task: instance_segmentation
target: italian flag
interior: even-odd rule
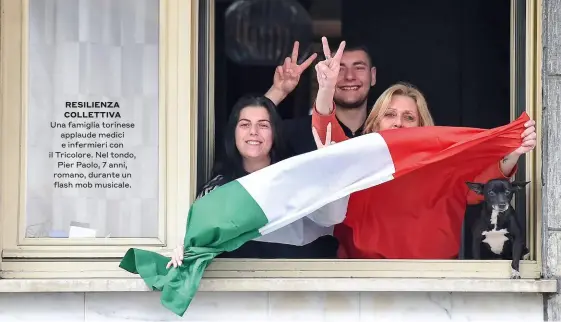
[[[322,207],[356,192],[407,176],[410,172],[427,171],[434,172],[434,182],[422,182],[412,193],[437,190],[443,185],[452,184],[449,180],[439,180],[438,171],[453,172],[456,167],[486,167],[520,146],[524,123],[530,118],[524,113],[520,118],[507,125],[489,130],[470,128],[448,127],[423,127],[408,129],[400,129],[368,134],[321,149],[285,160],[226,184],[193,203],[190,208],[184,241],[185,253],[182,267],[166,269],[169,258],[153,252],[133,248],[128,250],[119,266],[130,273],[139,275],[151,289],[161,291],[161,301],[164,306],[182,317],[196,293],[205,269],[219,253],[235,250],[248,241],[272,232],[310,214]],[[405,194],[409,187],[402,187]]]

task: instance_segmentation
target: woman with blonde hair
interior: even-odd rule
[[[411,191],[394,190],[390,183],[391,188],[382,191],[398,194],[400,198],[389,198],[385,195],[355,193],[349,200],[345,221],[335,227],[334,235],[339,239],[340,244],[339,257],[345,258],[444,259],[457,258],[460,245],[461,226],[467,204],[481,203],[482,197],[468,190],[467,186],[459,187],[461,195],[447,195],[445,190],[438,200],[417,200],[415,190],[424,187],[411,187]],[[403,128],[433,126],[434,122],[430,114],[426,100],[418,89],[408,83],[399,83],[388,88],[377,100],[365,123],[363,134]],[[344,43],[340,45],[336,54],[332,58],[326,38],[322,38],[325,60],[315,65],[319,87],[312,116],[312,128],[318,148],[348,139],[335,114],[335,107],[333,100]],[[520,156],[534,149],[536,143],[535,122],[531,120],[525,123],[526,130],[521,134],[522,142],[519,148],[492,164],[471,181],[484,182],[496,178],[511,178],[516,171],[517,162]],[[383,203],[389,200],[401,200],[402,204],[396,204],[392,214],[382,213],[370,213],[372,204]],[[431,231],[418,231],[415,227],[421,217],[432,222]],[[358,236],[353,232],[357,229],[368,232],[368,236]],[[354,90],[348,86],[340,90]],[[375,233],[380,232],[385,238]],[[383,233],[388,229],[391,233]]]
[[[368,133],[377,132],[384,129],[418,126],[434,126],[434,121],[428,109],[428,105],[424,96],[416,87],[408,83],[403,82],[391,86],[381,94],[375,103],[365,123],[364,133]]]

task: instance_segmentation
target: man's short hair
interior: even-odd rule
[[[369,48],[364,44],[351,41],[346,41],[345,50],[346,51],[361,51],[365,52],[366,56],[367,56],[370,67],[374,67],[374,63]],[[338,50],[339,43],[335,48],[331,49],[332,53],[334,53]]]

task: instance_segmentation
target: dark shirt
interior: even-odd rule
[[[289,157],[291,157],[316,150],[317,148],[312,132],[312,118],[311,114],[306,116],[284,120],[283,125],[283,134],[286,139],[288,147]],[[351,138],[359,136],[363,134],[364,124],[354,133],[345,125],[339,120],[338,121],[347,137]]]
[[[337,258],[337,250],[339,246],[338,240],[333,235],[325,235],[308,244],[299,246],[277,243],[254,241],[248,241],[237,249],[230,252],[224,252],[217,256],[219,258],[249,258],[272,259],[333,259]]]
[[[316,150],[317,148],[312,132],[312,115],[308,115],[284,120],[282,126],[283,126],[282,130],[283,136],[286,142],[288,153],[287,157],[291,157]],[[363,134],[364,124],[354,133],[344,124],[339,120],[338,120],[344,132],[349,139]],[[276,106],[276,104],[266,96],[263,97],[269,100],[272,104]]]

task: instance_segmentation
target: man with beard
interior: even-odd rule
[[[368,107],[367,102],[370,89],[376,83],[376,70],[366,47],[347,44],[340,62],[340,70],[334,95],[335,111],[337,118],[346,135],[350,138],[358,136],[362,134],[364,123],[368,114]],[[276,68],[274,78],[273,85],[265,95],[277,106],[286,96],[292,92],[297,85],[301,74],[313,61],[318,55],[314,54],[301,64],[297,64],[298,54],[298,42],[295,42],[291,57],[286,58],[284,64]],[[312,151],[317,149],[311,130],[311,116],[306,116],[284,121],[283,131],[292,156]]]

